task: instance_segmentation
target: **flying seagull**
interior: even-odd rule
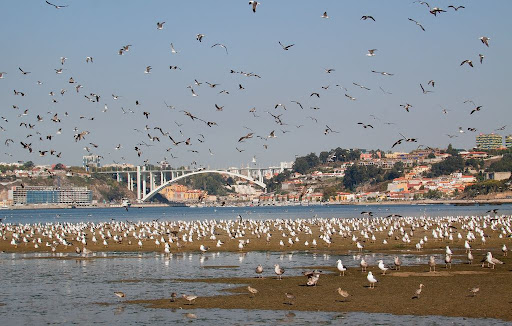
[[[278,43],[280,44],[284,51],[285,50],[289,50],[290,47],[294,46],[294,44],[289,45],[285,46],[279,41]]]
[[[425,31],[425,28],[417,21],[413,19],[409,18],[408,19],[408,20],[413,22],[417,25],[424,31]]]
[[[328,19],[329,17],[327,14],[326,10],[322,15],[321,18],[323,18]]]
[[[60,5],[56,5],[51,3],[47,1],[45,1],[47,4],[52,6],[56,8],[57,9],[68,7],[67,5],[64,6]]]
[[[215,44],[210,47],[212,48],[216,46],[219,46],[224,48],[226,52],[227,55],[228,53],[228,51],[226,46],[222,44],[218,43]]]
[[[257,6],[261,4],[260,2],[251,0],[250,2],[249,0],[249,5],[252,5],[252,10],[255,14]]]

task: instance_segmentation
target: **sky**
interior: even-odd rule
[[[49,2],[67,7],[57,9],[43,0],[1,1],[0,42],[0,72],[6,72],[0,82],[1,129],[0,134],[0,162],[32,161],[37,164],[81,165],[83,155],[102,155],[102,163],[156,164],[165,159],[174,167],[194,165],[215,168],[250,166],[267,167],[312,152],[318,153],[335,147],[409,151],[420,145],[445,148],[450,142],[456,148],[473,148],[477,134],[494,132],[505,136],[512,133],[511,112],[508,101],[512,23],[507,16],[512,10],[512,1],[429,1],[429,6],[447,10],[434,17],[425,5],[409,1],[262,1],[254,14],[247,0],[203,1],[54,0]],[[419,141],[392,146],[402,135]],[[100,94],[100,102],[91,102],[85,96]],[[75,141],[74,134],[89,131],[82,140]],[[488,48],[478,39],[483,36],[490,37]],[[129,44],[130,50],[119,56],[119,49]],[[459,64],[466,59],[472,60],[474,67]],[[260,78],[231,72],[256,73]],[[31,145],[32,153],[22,147],[21,142]],[[277,123],[271,114],[280,116],[283,126]],[[362,15],[371,15],[375,20],[361,20]],[[247,133],[253,133],[252,138],[239,142]],[[205,34],[201,43],[196,39],[196,34]],[[377,49],[374,56],[367,56],[369,49]],[[424,31],[408,18],[416,20],[424,27]],[[166,22],[161,30],[157,30],[157,22]],[[183,142],[176,146],[168,136]],[[401,105],[413,105],[407,113]],[[184,110],[199,118],[193,121]],[[86,56],[93,57],[93,63],[86,63]],[[449,5],[466,7],[455,11]],[[50,120],[56,113],[61,122]],[[374,126],[364,129],[358,122]],[[23,92],[25,96],[15,95],[14,90]],[[482,110],[470,114],[477,105]],[[171,53],[171,42],[178,53]],[[479,54],[484,55],[483,63],[479,63]],[[371,70],[393,74],[380,75]],[[293,44],[287,51],[278,42],[286,46]],[[220,84],[213,88],[205,83]],[[325,10],[329,18],[321,18]],[[77,93],[75,85],[83,85]],[[153,68],[145,74],[147,65]],[[218,124],[209,127],[207,121]],[[48,151],[43,157],[38,151]]]

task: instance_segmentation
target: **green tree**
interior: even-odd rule
[[[24,163],[23,166],[24,170],[28,170],[33,168],[35,166],[33,162],[32,161],[28,161]]]

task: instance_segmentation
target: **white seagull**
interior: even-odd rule
[[[373,288],[375,287],[375,283],[378,282],[376,278],[373,275],[371,271],[369,273],[368,271],[367,279],[370,283],[370,287],[368,288]]]

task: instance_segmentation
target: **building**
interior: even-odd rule
[[[479,134],[476,138],[476,147],[479,149],[499,149],[503,147],[503,140],[501,135],[497,135],[497,134],[492,133],[490,134]]]
[[[83,156],[83,167],[87,170],[85,171],[89,171],[89,168],[92,167],[98,168],[101,167],[100,156],[96,155],[86,155],[88,156]]]
[[[9,196],[10,198],[12,192],[12,200],[14,205],[37,204],[64,204],[80,206],[86,206],[91,204],[92,200],[92,192],[85,187],[80,187],[60,188],[49,186],[14,186],[10,192]]]
[[[505,147],[508,148],[512,148],[512,135],[509,135],[505,137]]]

